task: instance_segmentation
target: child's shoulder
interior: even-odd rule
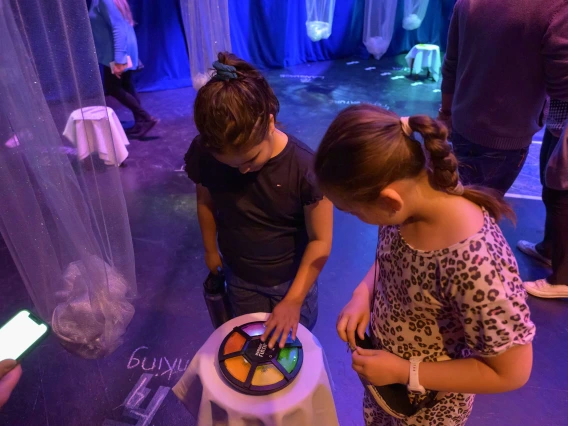
[[[310,147],[292,135],[287,134],[288,138],[288,145],[289,159],[281,165],[285,168],[287,175],[295,179],[300,192],[300,197],[304,206],[312,204],[322,199],[323,195],[318,186],[313,172],[314,152]]]
[[[203,146],[203,138],[198,134],[193,140],[184,156],[185,170],[188,176],[194,183],[208,186],[208,182],[213,178],[217,179],[227,169],[211,155]]]
[[[186,162],[186,163],[201,162],[205,161],[215,163],[214,158],[211,154],[205,147],[205,143],[201,135],[196,135],[192,141],[184,157]]]
[[[313,159],[315,154],[313,150],[306,144],[293,135],[287,134],[288,138],[288,144],[290,144],[291,151],[293,155],[295,161],[301,164],[311,167],[313,162]]]
[[[487,211],[483,208],[484,222],[482,228],[478,232],[461,242],[443,251],[450,256],[457,256],[467,262],[475,262],[481,257],[492,260],[491,264],[496,263],[502,265],[512,265],[516,267],[516,260],[512,251],[501,229],[493,217],[491,217]]]

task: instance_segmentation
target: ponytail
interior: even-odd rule
[[[243,152],[262,142],[267,135],[270,124],[270,115],[276,121],[279,110],[279,102],[267,81],[257,69],[249,63],[229,52],[220,52],[213,66],[216,72],[208,83],[199,89],[194,104],[194,120],[205,146],[210,152],[223,153],[234,151]]]
[[[421,134],[424,140],[424,146],[429,156],[427,160],[427,168],[432,186],[436,189],[445,191],[451,194],[460,195],[472,202],[483,207],[498,221],[504,216],[515,223],[515,215],[513,210],[504,200],[502,195],[497,191],[487,188],[476,186],[463,186],[460,180],[458,169],[459,163],[450,145],[447,141],[448,131],[443,124],[425,115],[411,116],[408,121],[410,129]]]

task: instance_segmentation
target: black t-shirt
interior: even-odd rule
[[[241,175],[238,169],[226,165],[218,161],[202,147],[199,135],[193,141],[185,157],[187,175],[197,184],[201,184],[208,189],[214,202],[219,246],[223,259],[236,276],[248,282],[263,286],[272,286],[281,284],[294,278],[308,242],[303,208],[324,198],[316,185],[312,170],[313,150],[292,136],[288,136],[288,143],[281,153],[267,162],[260,171]]]

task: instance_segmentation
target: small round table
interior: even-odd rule
[[[265,321],[270,314],[256,313],[235,318],[224,324],[215,331],[196,354],[183,376],[173,389],[174,394],[182,401],[197,421],[198,426],[222,425],[235,426],[261,425],[266,426],[339,426],[322,347],[316,337],[302,325],[298,326],[297,336],[303,346],[303,364],[297,377],[286,388],[268,395],[247,395],[239,392],[229,385],[223,377],[218,362],[218,354],[220,346],[224,339],[235,327],[254,321]]]
[[[414,46],[406,56],[405,58],[410,69],[410,74],[420,74],[423,68],[428,68],[428,73],[435,81],[439,81],[441,66],[441,55],[439,46],[430,44],[419,44]]]
[[[129,155],[126,147],[129,143],[128,139],[120,122],[114,110],[105,106],[91,106],[73,111],[68,119],[63,134],[71,143],[77,147],[77,153],[79,160],[83,160],[93,153],[98,153],[99,158],[107,165],[119,165],[123,163]]]

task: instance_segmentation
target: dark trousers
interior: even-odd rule
[[[544,239],[536,247],[539,252],[545,256],[551,258],[553,273],[548,278],[549,284],[561,284],[568,285],[568,190],[561,191],[552,189],[546,187],[544,176],[546,166],[559,140],[546,129],[541,149],[540,162],[540,172],[541,182],[543,186],[542,197],[546,212]]]
[[[252,313],[261,312],[271,313],[276,305],[285,297],[292,283],[291,281],[272,287],[265,287],[256,285],[243,280],[233,274],[231,270],[225,265],[224,270],[229,298],[234,315],[239,316]],[[318,282],[316,281],[308,293],[301,308],[300,319],[300,323],[310,330],[314,328],[318,315]]]
[[[454,151],[460,163],[459,171],[462,182],[467,185],[479,185],[495,189],[504,195],[510,189],[520,172],[526,160],[529,147],[517,150],[503,150],[485,147],[471,142],[455,132],[452,133],[452,143]]]
[[[132,80],[132,71],[127,71],[122,74],[120,79],[111,73],[111,68],[104,66],[104,85],[106,94],[115,98],[132,112],[136,123],[150,121],[152,118],[150,114],[142,108],[139,98]]]

